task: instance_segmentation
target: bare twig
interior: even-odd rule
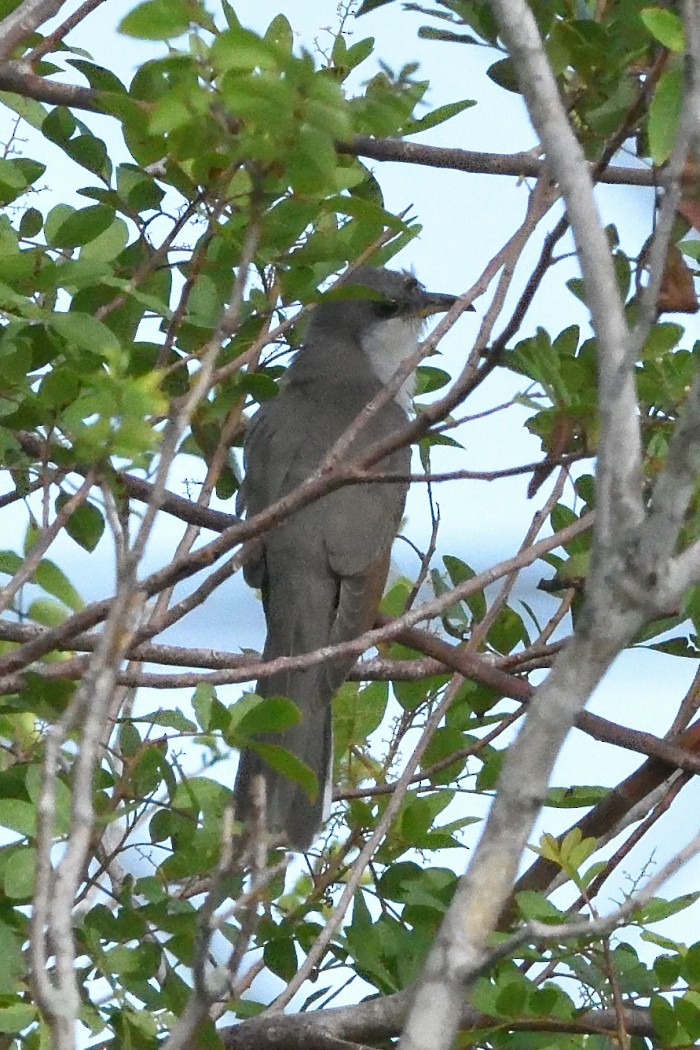
[[[55,29],[28,53],[26,60],[29,64],[33,64],[52,50],[73,29],[106,0],[84,0],[84,2]]]
[[[24,559],[20,567],[10,581],[0,589],[0,613],[5,611],[20,588],[31,579],[46,552],[63,528],[72,514],[86,499],[94,483],[94,474],[89,471],[83,483],[75,494],[67,500],[59,510],[51,524],[40,530],[31,549]]]

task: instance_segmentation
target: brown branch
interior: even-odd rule
[[[241,522],[237,516],[202,506],[193,501],[166,490],[161,498],[160,509],[174,517],[191,524],[198,525],[219,533]],[[67,469],[64,462],[69,450],[59,445],[49,446],[40,438],[26,431],[17,431],[13,434],[25,452],[33,456],[46,456],[47,454],[65,469],[84,477],[88,475],[88,468],[73,463]],[[126,495],[146,504],[150,503],[153,497],[154,487],[152,483],[129,473],[120,473],[115,475],[116,481]]]
[[[66,0],[23,0],[20,4],[4,18],[0,24],[0,60],[6,58],[30,36],[41,24],[56,15]]]
[[[589,900],[598,895],[604,883],[646,834],[669,809],[671,805],[684,787],[692,780],[692,775],[688,773],[682,773],[672,781],[660,800],[649,814],[606,862],[604,868],[599,872],[586,889],[586,896]],[[588,902],[581,896],[571,908],[571,912],[580,910]]]
[[[315,474],[290,493],[253,517],[227,529],[216,539],[195,551],[146,577],[140,585],[147,597],[151,597],[167,587],[190,577],[202,569],[209,567],[234,546],[242,544],[241,550],[225,565],[224,579],[242,565],[255,549],[257,537],[315,499],[342,486],[351,467],[339,468],[326,474]],[[480,587],[519,566],[526,565],[589,528],[593,520],[593,514],[577,520],[554,536],[538,542],[527,552],[455,588],[449,595],[438,598],[404,614],[395,624],[369,632],[355,640],[326,648],[300,658],[304,666],[342,655],[358,654],[366,648],[394,635],[403,628],[440,614],[452,601],[460,599]],[[18,670],[102,621],[109,613],[110,599],[103,599],[87,606],[42,636],[0,656],[0,675]],[[134,641],[148,640],[156,629],[150,627]],[[376,444],[357,465],[375,458]]]
[[[239,1024],[222,1029],[219,1033],[227,1050],[328,1050],[327,1036],[353,1041],[379,1043],[399,1034],[410,1002],[411,988],[387,996],[373,998],[357,1004],[288,1015],[284,1017],[265,1015],[245,1020]],[[564,1020],[548,1017],[506,1021],[487,1017],[470,1006],[464,1006],[460,1020],[460,1030],[464,1032],[491,1026],[498,1027],[499,1032],[511,1031],[614,1035],[616,1028],[615,1010],[611,1009],[587,1010],[575,1018]],[[628,1006],[624,1012],[626,1030],[630,1035],[651,1038],[655,1032],[648,1009]]]
[[[27,62],[34,63],[51,51],[73,29],[106,0],[84,0],[84,2],[51,33],[44,38],[26,57]]]
[[[431,658],[433,663],[426,665],[416,661],[370,661],[358,664],[350,676],[353,680],[369,680],[379,664],[382,672],[373,677],[400,677],[402,671],[407,681],[415,677],[406,664],[419,663],[419,676],[431,675],[446,669],[459,673],[462,677],[493,689],[499,695],[527,703],[536,690],[527,681],[506,672],[482,656],[450,644],[430,633],[413,627],[404,627],[393,632],[392,639]],[[218,669],[211,675],[194,674],[162,675],[140,672],[124,672],[120,679],[125,684],[164,688],[194,687],[204,681],[220,685],[246,682],[271,675],[282,665],[296,668],[306,666],[315,653],[263,662],[254,657],[211,650],[190,650],[182,647],[138,644],[129,651],[129,659],[181,664],[184,659],[190,666],[211,667]],[[648,733],[621,726],[591,712],[583,711],[576,718],[575,726],[596,740],[639,753],[663,763],[665,778],[672,767],[700,774],[700,758],[678,738],[672,743]],[[52,632],[44,629],[0,622],[0,639],[21,641],[25,645],[43,641]],[[81,657],[74,660],[33,667],[32,672],[46,678],[59,679],[79,677],[84,667]],[[90,652],[98,642],[96,638],[82,635],[65,645],[66,649],[84,648]],[[2,684],[3,692],[15,692],[23,684],[23,674],[7,675]],[[380,617],[378,623],[386,629],[397,623],[389,617]]]
[[[39,531],[32,549],[28,552],[19,568],[10,581],[4,587],[0,588],[0,613],[6,609],[17,592],[25,583],[29,581],[38,567],[44,555],[65,525],[74,511],[84,503],[94,480],[91,472],[87,472],[83,484],[79,489],[59,510],[53,522]]]
[[[438,660],[467,679],[492,688],[497,694],[525,702],[530,701],[536,689],[523,679],[508,674],[481,656],[448,644],[438,637],[414,628],[403,628],[395,637],[396,641],[410,648],[414,648]],[[650,761],[662,762],[664,771],[659,783],[669,774],[669,766],[700,774],[700,758],[695,753],[700,747],[700,724],[698,730],[699,748],[689,746],[685,741],[687,734],[683,734],[670,743],[650,734],[618,725],[588,711],[579,712],[574,724],[577,728],[597,740],[653,757]]]
[[[574,827],[580,830],[584,838],[600,838],[616,825],[639,803],[661,785],[669,775],[669,767],[664,759],[655,756],[650,758],[618,785],[573,826],[562,834],[561,839]],[[500,926],[508,926],[515,915],[514,907],[515,895],[524,890],[544,891],[560,872],[560,867],[551,861],[539,857],[515,884],[510,902],[502,916]],[[696,758],[700,753],[700,723],[696,723],[689,730],[677,737],[673,746]]]
[[[429,484],[460,480],[466,480],[491,482],[507,478],[530,474],[542,466],[542,460],[517,466],[489,471],[457,470],[449,472],[403,474],[386,472],[372,472],[359,469],[348,477],[348,484],[385,483],[403,482],[411,484],[418,483]],[[547,461],[554,466],[567,466],[583,459],[592,458],[592,453],[588,452],[565,453]]]
[[[32,492],[43,487],[45,483],[45,478],[38,478],[31,482],[23,488],[17,488],[0,496],[0,509],[23,500]]]
[[[98,100],[105,93],[99,93],[91,88],[47,80],[31,72],[23,61],[6,61],[0,65],[0,90],[11,92],[42,102],[96,112],[105,112]]]
[[[350,143],[336,143],[336,149],[339,153],[354,156],[362,156],[384,162],[398,162],[460,171],[477,174],[489,174],[521,178],[528,177],[537,178],[545,172],[545,165],[535,149],[514,154],[501,154],[433,146],[393,138],[377,139],[367,136],[356,135]],[[655,170],[647,167],[633,168],[617,166],[607,168],[596,176],[599,181],[608,184],[642,186],[656,186]],[[595,170],[595,165],[591,164],[591,170]]]
[[[433,146],[389,138],[381,139],[358,135],[349,143],[336,143],[336,149],[341,154],[367,157],[380,161],[391,161],[479,174],[537,178],[545,172],[543,161],[533,150],[514,154],[501,154]],[[106,112],[100,101],[101,93],[89,88],[48,80],[31,72],[23,62],[7,62],[0,69],[0,90],[9,91],[44,102],[97,112]],[[639,186],[656,186],[656,175],[653,169],[644,167],[609,166],[597,176],[598,181],[609,184]]]

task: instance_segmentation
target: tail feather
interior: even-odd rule
[[[245,822],[251,816],[254,778],[259,775],[264,779],[266,823],[271,834],[282,833],[291,847],[306,850],[329,813],[332,787],[332,729],[331,700],[356,661],[355,654],[304,669],[282,671],[258,681],[256,692],[262,697],[285,696],[297,705],[301,718],[300,722],[278,733],[264,734],[262,741],[280,745],[305,763],[318,778],[318,794],[311,799],[300,784],[270,768],[254,750],[242,750],[235,787],[237,819]],[[280,656],[297,655],[356,637],[372,625],[387,573],[390,551],[384,551],[367,572],[344,577],[334,575],[326,564],[321,571],[300,563],[297,552],[286,551],[276,571],[268,564],[263,596],[268,632],[263,656],[268,662]]]
[[[255,751],[247,748],[241,752],[235,787],[236,807],[236,818],[244,822],[249,820],[253,809],[254,783],[257,776],[262,777],[265,789],[265,818],[268,829],[272,835],[282,833],[291,848],[302,851],[309,848],[320,826],[327,817],[330,808],[332,748],[330,706],[307,722],[304,738],[296,741],[289,739],[288,732],[276,735],[276,742],[305,762],[316,775],[319,786],[318,794],[312,800],[302,786],[284,775],[271,769]],[[310,742],[312,747],[301,749]]]
[[[291,847],[300,851],[308,848],[330,808],[332,761],[332,727],[330,702],[334,691],[323,666],[319,665],[302,670],[282,671],[258,681],[256,692],[263,697],[286,696],[298,707],[301,722],[279,732],[263,734],[262,741],[279,745],[296,756],[312,770],[318,780],[318,792],[312,800],[300,784],[270,768],[254,750],[246,749],[241,752],[235,787],[237,819],[245,822],[251,816],[254,778],[259,775],[264,779],[266,823],[271,834],[282,833]],[[268,579],[284,580],[284,585],[263,592],[268,631],[264,653],[265,660],[308,652],[329,644],[337,597],[337,583],[327,572],[323,577],[309,572],[290,575],[287,562],[286,573],[269,574]]]

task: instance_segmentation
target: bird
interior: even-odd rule
[[[349,297],[321,300],[312,312],[304,342],[284,374],[278,394],[263,404],[249,422],[243,448],[244,469],[237,509],[249,519],[296,488],[319,468],[334,444],[415,350],[428,315],[449,310],[456,297],[427,291],[412,274],[368,265],[355,268],[346,285]],[[297,511],[262,536],[255,553],[244,566],[244,578],[250,586],[261,591],[267,630],[263,660],[298,655],[356,638],[372,627],[387,579],[392,545],[404,512],[408,481],[397,480],[385,483],[361,483],[335,489]],[[301,669],[280,671],[257,681],[256,694],[261,697],[287,696],[297,707],[301,720],[288,728],[260,736],[265,743],[276,743],[306,764],[317,777],[319,791],[311,798],[301,784],[270,767],[253,746],[241,749],[234,791],[236,819],[246,825],[251,819],[256,775],[264,779],[267,832],[281,837],[293,851],[307,851],[329,814],[332,788],[332,732],[331,701],[357,659],[353,655]],[[368,419],[344,455],[356,459],[370,446],[405,426],[412,413],[413,376]],[[411,451],[403,446],[376,463],[377,470],[401,476],[409,474]]]

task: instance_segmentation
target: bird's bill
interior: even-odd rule
[[[448,294],[438,293],[430,293],[426,292],[424,296],[425,302],[418,312],[421,317],[426,318],[438,313],[447,312],[454,304],[457,300],[457,297]],[[474,307],[470,305],[467,310],[473,311]]]

